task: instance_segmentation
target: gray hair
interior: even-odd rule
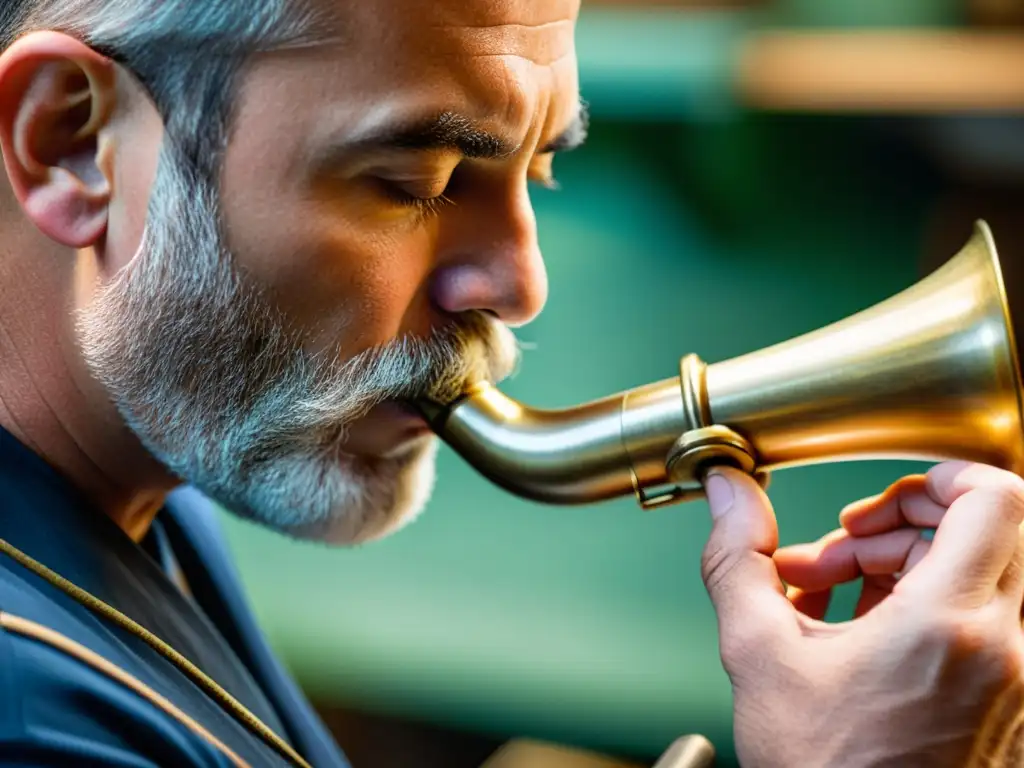
[[[249,59],[256,54],[314,45],[326,39],[327,28],[308,0],[53,0],[3,0],[0,9],[0,48],[5,49],[22,35],[39,30],[54,30],[74,37],[127,68],[149,92],[164,120],[167,139],[176,144],[177,154],[195,165],[195,172],[208,181],[215,179],[229,137],[239,77]]]
[[[149,220],[137,256],[97,291],[94,301],[74,314],[84,358],[136,436],[172,474],[206,493],[234,513],[291,535],[345,543],[378,538],[409,522],[423,507],[431,487],[435,442],[406,445],[389,455],[368,457],[346,453],[347,429],[378,404],[426,397],[449,403],[472,381],[504,379],[519,361],[514,337],[504,325],[483,312],[463,312],[425,339],[402,337],[352,356],[341,340],[318,352],[308,352],[299,333],[255,281],[245,280],[224,237],[217,181],[231,127],[240,75],[253,55],[337,41],[336,27],[315,16],[307,4],[325,0],[0,0],[0,44],[8,45],[21,34],[45,28],[69,34],[123,65],[147,88],[165,120],[161,162],[149,201]],[[359,301],[346,308],[357,313]]]

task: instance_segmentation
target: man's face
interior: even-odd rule
[[[546,299],[546,282],[527,185],[550,182],[552,155],[583,139],[573,35],[579,0],[392,0],[386,3],[337,3],[338,44],[270,55],[254,61],[243,83],[222,176],[212,189],[188,175],[167,136],[142,246],[78,315],[85,355],[144,444],[175,472],[236,512],[293,535],[342,542],[366,541],[394,531],[418,514],[430,492],[436,442],[403,401],[423,395],[450,399],[472,379],[501,380],[515,364],[515,345],[507,327],[530,321]]]

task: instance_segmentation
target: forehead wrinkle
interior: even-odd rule
[[[535,26],[515,24],[471,26],[459,25],[442,25],[437,28],[449,30],[442,38],[451,41],[440,52],[445,55],[455,55],[479,58],[502,56],[515,56],[541,66],[551,66],[573,54],[575,45],[571,22],[563,20]]]
[[[374,4],[344,3],[349,25],[340,25],[352,38],[352,46],[340,46],[312,78],[319,97],[317,138],[308,143],[319,143],[326,134],[334,143],[347,142],[393,118],[433,114],[446,110],[462,114],[496,134],[503,134],[513,144],[529,144],[531,128],[536,122],[536,99],[544,100],[548,82],[575,86],[575,78],[564,74],[571,69],[575,53],[574,24],[577,3],[554,0],[443,0],[410,7],[411,0],[398,0],[384,15]],[[545,120],[541,141],[548,141],[568,125],[574,106],[562,105]],[[367,60],[371,51],[391,53],[377,60],[355,84],[347,70]],[[295,93],[295,80],[280,85],[286,92]],[[330,116],[337,108],[343,113],[340,119]]]
[[[561,56],[550,61],[542,62],[525,56],[518,52],[505,51],[472,54],[471,58],[485,59],[494,58],[512,58],[521,60],[529,64],[544,67],[552,67],[561,63],[572,56],[573,52],[569,51]]]
[[[476,26],[497,26],[501,24],[509,26],[541,26],[555,22],[575,20],[579,12],[580,4],[579,0],[453,0],[449,2],[440,0],[431,4],[431,14],[441,21],[451,25]]]
[[[572,19],[559,19],[531,24],[522,22],[508,22],[493,24],[444,23],[429,25],[433,29],[464,29],[481,30],[507,28],[511,29],[538,30],[572,23]]]

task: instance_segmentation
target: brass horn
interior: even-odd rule
[[[995,465],[1020,474],[1024,467],[1024,436],[1017,351],[999,259],[989,226],[979,220],[969,241],[953,259],[918,283],[883,302],[826,327],[752,353],[707,366],[696,354],[682,358],[679,375],[568,409],[541,411],[514,401],[489,384],[475,385],[453,404],[420,403],[420,407],[435,433],[487,479],[515,495],[543,503],[574,506],[634,495],[644,509],[702,498],[704,473],[712,465],[726,463],[763,478],[780,469],[825,462],[882,459],[937,461],[960,459]]]

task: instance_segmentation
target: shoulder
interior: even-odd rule
[[[225,766],[237,764],[228,750],[139,679],[68,636],[42,624],[5,611],[0,611],[0,762],[36,766],[97,764],[138,768],[168,764],[196,766]]]
[[[165,696],[169,690],[157,671],[146,667],[136,651],[96,615],[0,557],[0,765],[14,763],[27,766],[96,765],[147,768],[170,764],[205,768],[239,764],[223,746]]]

